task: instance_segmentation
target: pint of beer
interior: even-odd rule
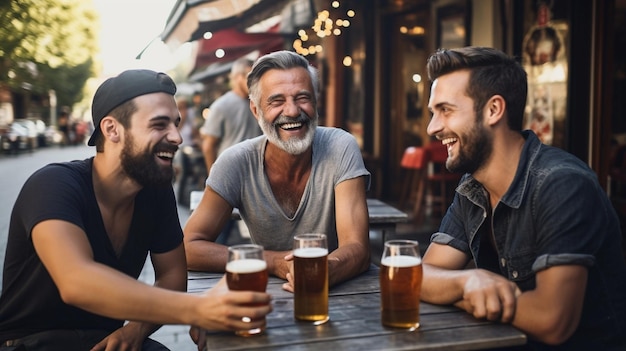
[[[391,327],[414,329],[419,328],[419,313],[422,273],[421,257],[417,241],[407,240],[392,240],[385,243],[380,269],[381,309],[381,320],[383,325]]]
[[[226,279],[229,290],[238,291],[252,291],[265,292],[267,287],[268,279],[267,265],[263,257],[263,247],[259,245],[247,244],[242,245],[236,245],[229,247],[229,255],[226,267]],[[249,336],[261,333],[263,331],[260,327],[254,329],[238,331],[235,334],[243,336]]]
[[[327,240],[325,234],[302,234],[294,236],[294,317],[299,320],[315,322],[313,324],[321,324],[329,321],[328,306],[328,257]]]

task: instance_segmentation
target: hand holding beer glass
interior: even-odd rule
[[[294,317],[299,320],[312,322],[316,325],[323,324],[329,320],[328,307],[328,254],[327,239],[325,234],[302,234],[294,236],[294,249],[293,253],[294,259]]]
[[[381,309],[381,320],[383,325],[391,327],[414,329],[419,328],[419,316],[420,296],[422,280],[422,262],[417,240],[391,240],[385,242],[380,269]]]
[[[238,291],[250,291],[265,292],[267,287],[268,279],[267,265],[263,255],[263,247],[259,245],[249,244],[235,245],[228,248],[228,261],[226,267],[226,279],[229,290]],[[263,332],[264,328],[253,328],[255,329],[237,331],[236,335],[249,336]]]

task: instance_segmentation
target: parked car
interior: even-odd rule
[[[12,154],[16,154],[21,151],[30,150],[29,132],[27,128],[22,125],[18,123],[13,123],[4,131],[1,138],[2,142],[1,148],[4,153]]]
[[[40,119],[34,118],[28,118],[28,120],[33,122],[35,125],[37,133],[37,146],[39,147],[43,147],[48,146],[48,144],[46,138],[46,131],[47,127],[44,121]]]
[[[25,128],[27,132],[28,148],[30,150],[35,150],[38,146],[38,131],[36,123],[31,120],[25,119],[15,119],[11,125],[19,125]]]

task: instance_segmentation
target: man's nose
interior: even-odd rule
[[[169,141],[174,143],[179,146],[182,142],[182,136],[179,129],[174,124],[170,124],[167,137]]]
[[[283,111],[283,115],[290,117],[296,118],[297,117],[301,114],[301,110],[299,106],[296,103],[294,99],[287,99],[287,100],[284,105]]]
[[[429,123],[427,127],[427,133],[430,137],[436,134],[442,130],[442,124],[440,123],[440,119],[438,118],[436,113],[433,113]]]

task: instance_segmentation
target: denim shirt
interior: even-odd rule
[[[588,278],[581,321],[575,335],[560,347],[567,350],[590,349],[604,350],[614,346],[619,349],[625,346],[626,324],[626,266],[621,249],[621,233],[618,218],[606,194],[599,184],[595,173],[578,158],[560,149],[542,144],[533,132],[524,130],[523,135],[526,140],[515,176],[508,190],[492,211],[489,202],[489,195],[482,185],[468,173],[461,179],[452,204],[443,219],[438,232],[432,235],[431,242],[448,245],[462,251],[472,258],[477,267],[491,270],[515,282],[522,291],[535,289],[537,272],[558,265],[581,265],[588,268]],[[492,232],[496,253],[491,260],[485,261],[480,253],[481,240],[489,240]],[[544,349],[544,345],[536,344],[537,349]]]

